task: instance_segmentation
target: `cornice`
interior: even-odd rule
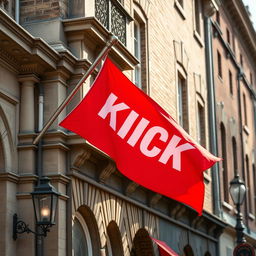
[[[223,37],[223,35],[217,23],[212,21],[212,25],[214,29],[214,37],[216,37],[218,38],[225,49],[227,53],[227,57],[230,58],[234,65],[237,70],[238,76],[239,74],[239,79],[243,80],[247,88],[251,94],[254,98],[256,101],[256,93],[252,87],[249,83],[246,77],[240,64],[241,63],[238,63],[233,52],[230,47],[226,42]]]
[[[0,182],[3,181],[9,181],[14,183],[18,183],[19,179],[19,176],[17,174],[10,172],[3,172],[5,173],[0,173]]]
[[[68,76],[75,71],[73,66],[76,66],[77,59],[72,53],[67,50],[60,52],[58,52],[41,38],[35,38],[21,26],[12,19],[0,8],[0,36],[6,43],[10,42],[20,50],[16,50],[18,51],[22,50],[26,54],[32,58],[26,61],[23,55],[20,60],[19,60],[14,57],[16,53],[7,52],[13,50],[6,48],[7,50],[0,48],[0,56],[5,62],[9,64],[7,67],[16,73],[25,73],[33,71],[38,74],[42,73],[45,70],[51,71],[49,70],[63,69],[64,72],[68,73]]]
[[[14,105],[18,104],[19,103],[19,99],[18,99],[15,97],[11,95],[7,92],[0,88],[0,98],[2,98],[9,102],[10,103]]]
[[[254,28],[243,3],[239,0],[231,0],[229,1],[222,1],[222,5],[224,10],[231,16],[236,26],[236,30],[241,36],[239,40],[243,42],[246,42],[247,46],[247,50],[251,51],[250,52],[249,56],[252,56],[252,59],[256,66],[256,32]]]

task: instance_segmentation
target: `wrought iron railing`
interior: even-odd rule
[[[99,20],[101,24],[109,30],[125,45],[126,45],[126,16],[124,11],[122,11],[122,7],[115,1],[117,0],[95,0],[95,17]],[[121,2],[122,4],[122,1],[118,1]]]

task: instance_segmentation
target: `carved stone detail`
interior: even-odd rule
[[[130,195],[135,192],[135,191],[139,186],[140,185],[134,182],[130,182],[126,188],[125,193],[126,195]]]
[[[80,168],[85,162],[86,161],[89,159],[90,159],[91,155],[92,155],[90,150],[88,149],[84,149],[82,153],[77,156],[73,164],[75,167]]]
[[[149,203],[151,207],[152,206],[153,206],[157,204],[158,202],[162,197],[162,195],[155,193],[151,198]]]
[[[105,183],[106,181],[116,169],[115,163],[111,161],[108,161],[107,165],[103,168],[99,176],[99,179],[101,183]]]

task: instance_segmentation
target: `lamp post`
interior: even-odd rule
[[[40,232],[38,233],[30,229],[28,225],[23,221],[18,219],[17,213],[13,215],[13,239],[16,240],[17,238],[17,234],[28,233],[32,233],[38,236],[42,236],[46,237],[49,231],[51,226],[55,225],[55,218],[57,205],[59,194],[56,190],[50,183],[50,179],[48,177],[44,177],[40,179],[39,184],[35,187],[33,192],[31,193],[33,201],[34,211],[36,219],[36,224],[39,228]]]
[[[236,174],[236,175],[232,181],[230,182],[230,186],[229,190],[233,201],[236,206],[237,213],[236,214],[236,226],[237,240],[237,244],[241,244],[246,242],[243,231],[245,227],[244,227],[242,214],[241,211],[241,206],[243,203],[245,196],[246,192],[246,188],[245,184],[240,178],[238,174]]]

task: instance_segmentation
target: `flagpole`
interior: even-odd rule
[[[34,140],[33,143],[35,146],[39,141],[40,139],[44,134],[57,117],[70,101],[76,93],[80,87],[91,74],[100,62],[107,54],[113,45],[115,45],[117,42],[118,41],[116,37],[112,35],[110,39],[106,44],[106,45],[93,63],[88,70],[84,75],[79,81],[75,88],[73,90],[61,104],[57,109],[55,112],[44,126],[43,128]]]

